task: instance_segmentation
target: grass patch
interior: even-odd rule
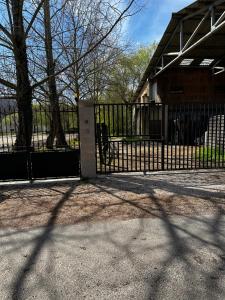
[[[214,161],[218,162],[225,161],[225,154],[223,150],[218,148],[206,147],[202,147],[204,148],[200,148],[198,151],[197,157],[199,157],[201,161]]]
[[[141,142],[142,141],[142,137],[138,136],[135,136],[131,137],[125,137],[121,140],[124,142],[130,143],[135,142]]]
[[[75,139],[71,139],[68,144],[70,144],[68,145],[72,148],[78,148],[79,146],[79,139],[73,138]]]

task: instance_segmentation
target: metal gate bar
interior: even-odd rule
[[[60,109],[60,115],[62,126],[64,132],[67,145],[61,146],[54,144],[52,149],[46,148],[46,143],[50,130],[52,114],[52,110],[47,106],[43,107],[37,105],[33,107],[33,117],[32,140],[31,147],[24,147],[19,151],[15,151],[14,147],[18,131],[18,111],[17,107],[8,106],[0,109],[0,180],[22,180],[26,179],[31,180],[39,178],[48,178],[71,177],[79,176],[80,172],[80,154],[78,110],[76,106],[68,105],[63,105]]]
[[[124,172],[139,172],[170,170],[204,169],[215,168],[223,168],[225,159],[224,146],[224,126],[225,104],[200,103],[176,104],[171,105],[144,103],[136,103],[134,104],[95,104],[95,111],[96,135],[97,168],[97,172],[102,174]]]

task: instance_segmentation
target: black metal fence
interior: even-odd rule
[[[35,106],[33,109],[33,124],[29,125],[32,126],[32,137],[31,148],[36,152],[52,150],[47,148],[46,143],[48,137],[50,133],[51,129],[52,114],[54,113],[49,107]],[[4,108],[0,109],[0,152],[12,152],[18,134],[19,122],[18,111],[16,107],[9,106]],[[60,117],[64,134],[65,134],[66,143],[66,147],[71,150],[72,149],[79,149],[79,141],[78,118],[78,112],[76,106],[65,106],[60,108]],[[59,150],[57,146],[55,141],[53,145],[53,149]]]
[[[75,176],[79,175],[80,170],[79,163],[79,144],[78,111],[76,106],[64,105],[60,108],[60,118],[62,127],[62,131],[65,137],[65,143],[62,145],[57,144],[57,139],[55,138],[51,147],[47,146],[47,140],[51,132],[52,117],[54,113],[50,108],[37,105],[33,106],[33,124],[30,124],[32,133],[31,145],[25,145],[21,147],[22,149],[15,147],[18,136],[19,128],[19,114],[17,108],[12,106],[0,108],[0,180],[15,179],[27,179]]]
[[[96,130],[97,144],[97,172],[102,173],[127,172],[170,170],[218,168],[224,168],[225,161],[224,144],[224,126],[225,104],[179,104],[175,105],[153,104],[145,103],[147,104],[99,104],[95,105]]]

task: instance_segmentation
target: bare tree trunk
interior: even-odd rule
[[[45,0],[44,5],[44,13],[45,35],[45,43],[47,63],[47,74],[49,78],[48,80],[49,94],[51,117],[50,131],[49,135],[47,139],[46,146],[49,150],[53,148],[54,140],[56,137],[56,146],[61,147],[68,147],[65,137],[64,131],[63,129],[60,115],[59,98],[57,91],[56,79],[54,75],[55,73],[55,65],[53,55],[52,39],[51,24],[50,7],[49,0]]]
[[[16,96],[18,108],[19,122],[17,136],[16,141],[14,146],[15,150],[20,150],[29,149],[31,145],[32,135],[32,90],[29,78],[27,51],[25,32],[24,28],[23,19],[23,1],[19,0],[12,0],[11,4],[12,10],[13,34],[12,32],[13,40],[13,49],[15,58],[16,66],[16,73],[17,81]]]

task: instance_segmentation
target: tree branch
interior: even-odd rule
[[[12,51],[13,51],[12,47],[9,46],[5,44],[1,43],[0,42],[0,46],[8,49]]]
[[[30,23],[29,23],[25,33],[26,38],[27,37],[29,32],[32,27],[35,20],[39,12],[42,7],[42,6],[45,1],[46,0],[42,0],[39,4],[36,10],[33,15],[32,19],[30,21]]]
[[[7,10],[9,21],[11,32],[13,32],[13,26],[12,17],[10,9],[10,5],[9,0],[6,0],[6,4]]]
[[[9,88],[16,90],[16,85],[12,83],[1,78],[0,79],[0,84],[1,84]]]
[[[120,15],[117,19],[113,24],[109,30],[92,46],[82,55],[75,61],[69,64],[65,67],[57,72],[53,75],[52,76],[55,77],[61,74],[77,63],[89,54],[95,49],[111,34],[114,29],[125,16],[126,18],[126,14],[129,10],[135,1],[136,0],[131,0],[129,4],[123,12],[122,11]],[[39,86],[43,84],[48,81],[51,76],[50,76],[49,76],[38,82],[32,86],[32,89],[34,89]]]
[[[12,39],[12,35],[0,22],[0,31],[2,31],[11,41]]]

